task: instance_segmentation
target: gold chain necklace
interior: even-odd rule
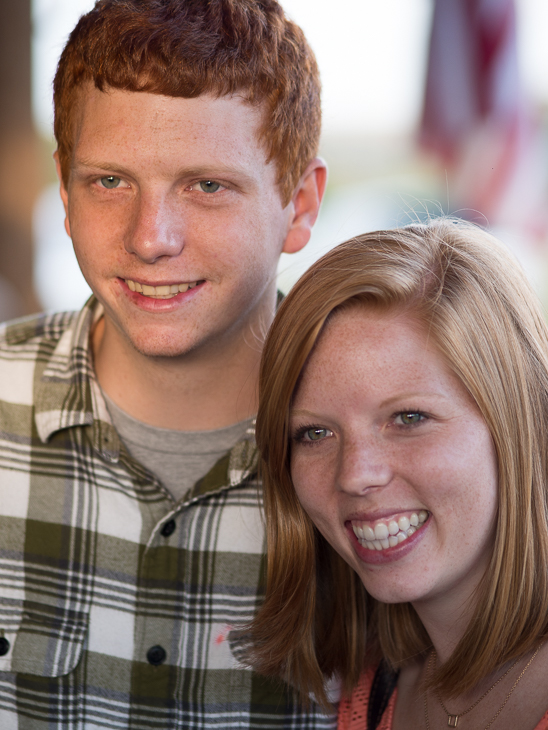
[[[433,691],[442,708],[448,717],[448,727],[457,727],[459,718],[465,715],[475,708],[509,673],[514,668],[518,662],[520,657],[519,657],[496,682],[477,700],[466,710],[454,715],[449,712],[444,705],[437,689]],[[430,675],[431,666],[436,657],[434,649],[430,657],[427,670]]]
[[[457,727],[459,718],[471,711],[480,701],[484,699],[499,682],[507,676],[510,671],[514,668],[519,660],[519,657],[504,674],[469,708],[465,711],[457,715],[451,715],[444,706],[438,692],[434,692],[442,708],[448,717],[448,727]],[[518,677],[498,710],[484,730],[488,730],[497,718],[504,708],[516,687],[535,658],[544,642],[541,642],[528,662]],[[424,708],[426,729],[430,730],[428,711],[428,703],[427,692],[424,693]],[[431,672],[432,663],[436,653],[433,651],[429,659],[427,667],[427,677]]]

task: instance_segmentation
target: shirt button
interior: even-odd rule
[[[171,519],[162,526],[161,532],[162,536],[166,537],[166,538],[170,536],[175,530],[176,528],[176,524],[175,520]]]
[[[165,660],[167,656],[165,649],[159,645],[155,645],[148,650],[147,655],[147,659],[150,664],[156,666],[162,664]]]
[[[9,652],[10,648],[10,642],[4,637],[0,637],[0,656],[4,656],[5,655]]]

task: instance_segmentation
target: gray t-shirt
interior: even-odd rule
[[[121,409],[103,392],[106,404],[115,428],[130,454],[158,478],[177,500],[181,499],[194,484],[207,473],[220,458],[252,428],[253,418],[219,429],[207,431],[181,431],[151,426],[134,418]]]

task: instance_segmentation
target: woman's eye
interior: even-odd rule
[[[308,442],[319,441],[329,437],[333,434],[329,429],[325,428],[315,427],[307,428],[300,431],[297,435],[296,440],[303,442]]]
[[[120,186],[121,182],[122,182],[121,178],[114,176],[108,176],[100,178],[100,184],[104,187],[108,189],[113,189]]]
[[[327,429],[321,428],[313,428],[306,431],[306,435],[308,439],[313,441],[322,439],[326,437],[329,433]]]
[[[424,419],[424,415],[419,412],[408,411],[397,414],[395,421],[398,425],[402,425],[409,426],[414,425],[420,422]]]
[[[198,184],[203,192],[208,193],[214,193],[218,191],[222,187],[221,184],[214,181],[209,180],[205,180],[198,183]]]

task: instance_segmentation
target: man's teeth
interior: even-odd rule
[[[397,519],[393,518],[387,522],[381,521],[377,522],[373,527],[364,523],[352,522],[353,530],[361,545],[371,550],[381,550],[393,547],[405,540],[416,531],[417,527],[426,521],[428,517],[428,511],[422,510],[417,513],[413,513],[409,516],[402,516]]]
[[[143,285],[137,282],[130,280],[126,280],[126,284],[130,290],[155,299],[167,299],[172,298],[179,294],[184,292],[197,286],[198,281],[187,283],[157,286]]]

